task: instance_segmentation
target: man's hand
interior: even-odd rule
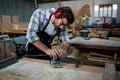
[[[60,49],[58,50],[57,50],[59,58],[60,57],[66,57],[67,56],[67,52],[65,50]]]
[[[53,49],[49,49],[45,51],[45,53],[54,59],[57,59],[59,57],[66,57],[67,56],[67,52],[65,50],[59,49],[57,50]]]
[[[60,49],[57,50],[59,55],[57,56],[62,57],[66,57],[67,55],[67,49],[69,48],[70,44],[69,42],[64,42]]]
[[[52,49],[49,48],[40,41],[38,41],[40,40],[36,41],[33,43],[37,48],[41,50],[54,59],[57,59],[58,56],[59,58],[58,53],[56,50]]]
[[[58,51],[57,51],[53,49],[47,49],[45,52],[45,53],[54,59],[56,59],[60,56],[59,55]]]

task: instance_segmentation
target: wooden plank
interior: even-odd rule
[[[104,70],[104,68],[99,67],[89,66],[83,65],[78,68],[75,67],[75,64],[67,63],[63,63],[62,61],[62,68],[65,69],[69,69],[73,70],[80,71],[90,72],[103,74]],[[30,63],[40,65],[42,65],[46,67],[47,65],[47,67],[51,67],[48,60],[32,59],[30,58],[25,58],[18,60],[21,62],[27,63],[25,64]]]
[[[116,73],[115,64],[113,63],[105,63],[105,74],[104,72],[103,80],[117,80]]]
[[[113,56],[105,55],[103,54],[90,52],[90,55],[93,56],[97,56],[105,58],[114,59],[114,57]]]

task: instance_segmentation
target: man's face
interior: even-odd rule
[[[64,26],[68,26],[68,22],[66,18],[58,18],[57,20],[56,18],[55,25],[54,23],[55,27],[62,29],[63,29]]]

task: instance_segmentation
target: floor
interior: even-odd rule
[[[62,68],[53,68],[49,65],[49,61],[45,60],[32,59],[28,58],[25,58],[21,59],[16,63],[0,70],[0,80],[103,80],[103,78],[104,68],[99,67],[95,67],[91,66],[81,65],[79,68],[75,68],[75,65],[70,63],[62,63]]]

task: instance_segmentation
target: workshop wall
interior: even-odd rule
[[[0,23],[1,21],[1,17],[2,15],[6,15],[15,16],[13,15],[19,16],[20,23],[21,22],[28,22],[29,21],[32,14],[35,9],[34,2],[26,0],[0,0]]]
[[[77,20],[81,16],[81,11],[83,6],[84,6],[85,4],[89,4],[89,5],[92,4],[92,1],[91,0],[75,0],[75,1],[62,1],[60,2],[60,6],[68,6],[71,7],[74,13],[75,17]],[[41,9],[48,9],[48,8],[59,7],[58,2],[52,2],[52,3],[41,3],[41,4],[39,4],[39,8],[41,8]],[[92,6],[90,6],[90,9],[93,9]],[[94,16],[91,14],[91,16]],[[91,12],[91,13],[93,13]],[[49,6],[48,5],[49,5]],[[90,10],[91,11],[91,10]]]
[[[93,4],[115,4],[117,3],[118,5],[118,8],[119,9],[120,6],[119,3],[120,5],[120,0],[73,0],[75,1],[61,1],[60,4],[62,6],[70,6],[72,9],[75,15],[75,17],[76,19],[80,17],[81,13],[81,8],[82,10],[83,5],[87,4],[90,5],[90,13],[91,15],[89,23],[95,22],[94,21],[94,12],[93,14],[94,11]],[[44,9],[46,9],[54,7],[59,7],[58,4],[58,2],[54,2],[50,3],[43,3],[39,4],[39,8]],[[120,10],[119,10],[118,11],[117,17],[118,16],[117,19],[118,20],[120,20],[120,17],[119,13],[120,14]],[[94,1],[94,3],[92,2]]]

